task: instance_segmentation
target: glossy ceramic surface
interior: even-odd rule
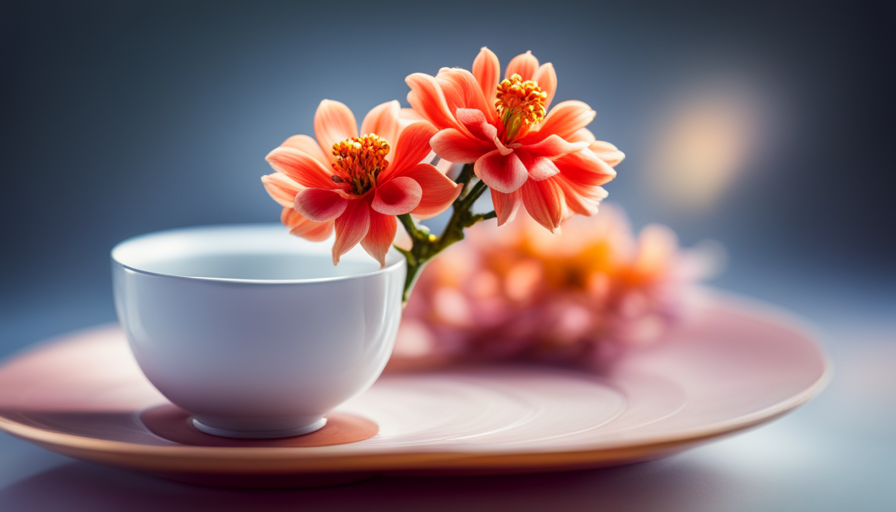
[[[172,402],[193,414],[196,427],[210,434],[246,438],[274,438],[308,433],[324,426],[324,414],[369,387],[381,373],[390,356],[401,315],[400,297],[405,274],[405,259],[393,250],[384,269],[359,247],[344,256],[339,266],[333,266],[329,244],[309,242],[290,235],[281,225],[248,225],[181,229],[141,236],[119,244],[112,252],[113,279],[117,313],[138,364],[151,383]]]
[[[338,409],[339,414],[370,420],[378,425],[378,434],[364,441],[330,446],[283,446],[281,441],[251,441],[256,445],[222,446],[154,434],[140,417],[167,402],[141,375],[118,328],[99,329],[65,337],[14,358],[0,368],[0,428],[16,436],[69,456],[193,482],[241,486],[287,486],[318,485],[359,478],[371,473],[456,474],[542,472],[615,465],[654,459],[769,421],[799,406],[821,390],[829,375],[828,360],[810,335],[787,315],[769,307],[725,296],[717,296],[701,321],[683,330],[665,345],[634,354],[610,375],[601,377],[567,369],[535,365],[479,366],[424,373],[385,374],[366,392]]]

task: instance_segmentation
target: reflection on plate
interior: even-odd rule
[[[318,439],[292,443],[278,440],[223,445],[183,431],[177,411],[148,383],[137,367],[117,326],[73,334],[23,354],[0,366],[0,430],[72,457],[190,482],[226,486],[285,487],[339,483],[378,473],[427,474],[503,474],[592,468],[655,459],[778,417],[817,395],[828,378],[829,366],[820,348],[805,331],[776,309],[724,295],[716,295],[701,321],[678,332],[670,342],[636,353],[622,362],[611,375],[601,377],[577,371],[538,365],[495,365],[458,368],[415,374],[385,374],[370,390],[339,409],[331,430]],[[174,428],[147,426],[146,419],[158,423],[160,410]]]

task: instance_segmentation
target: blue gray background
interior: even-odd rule
[[[556,100],[581,99],[598,111],[591,130],[628,153],[616,180],[607,186],[612,201],[625,207],[636,226],[658,221],[674,228],[686,246],[709,237],[728,248],[728,268],[715,285],[783,305],[817,323],[840,371],[830,390],[810,406],[767,430],[668,462],[543,480],[549,501],[565,493],[579,502],[635,510],[838,509],[894,509],[896,498],[885,482],[894,480],[896,409],[892,363],[896,362],[896,209],[893,152],[896,135],[896,5],[892,2],[516,2],[44,2],[0,3],[0,227],[0,358],[44,338],[114,320],[108,254],[116,242],[144,232],[200,224],[277,221],[279,209],[263,191],[258,177],[270,171],[262,157],[290,134],[312,132],[312,113],[322,98],[342,100],[360,117],[372,106],[394,98],[406,105],[404,75],[418,71],[435,74],[442,65],[468,67],[482,45],[492,48],[503,62],[526,50],[555,65],[560,80]],[[123,502],[158,494],[160,507],[207,499],[226,510],[229,499],[180,487],[154,488],[143,480],[123,482],[2,436],[0,498],[17,510],[52,509],[36,490],[56,486],[74,511],[78,495],[90,510],[112,510]],[[455,484],[485,504],[510,499],[518,481],[508,479],[491,485],[426,483],[431,494],[456,501]],[[418,485],[394,480],[358,488],[361,496],[382,496]],[[790,467],[775,483],[765,470]],[[414,494],[389,506],[419,505]],[[533,489],[519,505],[540,503]],[[267,497],[271,509],[292,503]]]

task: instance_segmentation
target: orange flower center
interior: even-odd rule
[[[505,79],[498,84],[495,106],[504,126],[502,137],[505,142],[510,142],[519,134],[521,129],[540,121],[546,116],[545,102],[548,94],[542,90],[534,80],[523,81],[519,74],[514,74],[509,79]]]
[[[333,145],[332,154],[337,160],[331,164],[335,172],[331,179],[337,183],[348,183],[352,188],[352,192],[358,195],[362,195],[373,187],[376,183],[377,176],[388,167],[389,162],[384,159],[391,149],[387,141],[374,134],[367,134],[360,137],[346,139]]]

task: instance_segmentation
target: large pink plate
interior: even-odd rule
[[[702,320],[682,330],[667,344],[634,354],[608,376],[601,377],[577,371],[539,365],[481,366],[412,374],[385,374],[369,391],[341,408],[338,415],[345,426],[378,424],[378,434],[363,441],[327,446],[328,442],[293,445],[182,443],[158,436],[147,428],[142,413],[168,403],[142,376],[118,327],[105,327],[60,338],[9,360],[0,369],[0,430],[71,457],[188,481],[223,485],[282,486],[325,484],[373,473],[437,474],[542,472],[623,464],[663,457],[709,440],[769,421],[801,405],[822,389],[830,373],[826,357],[808,332],[786,314],[770,307],[720,294],[714,297]]]

